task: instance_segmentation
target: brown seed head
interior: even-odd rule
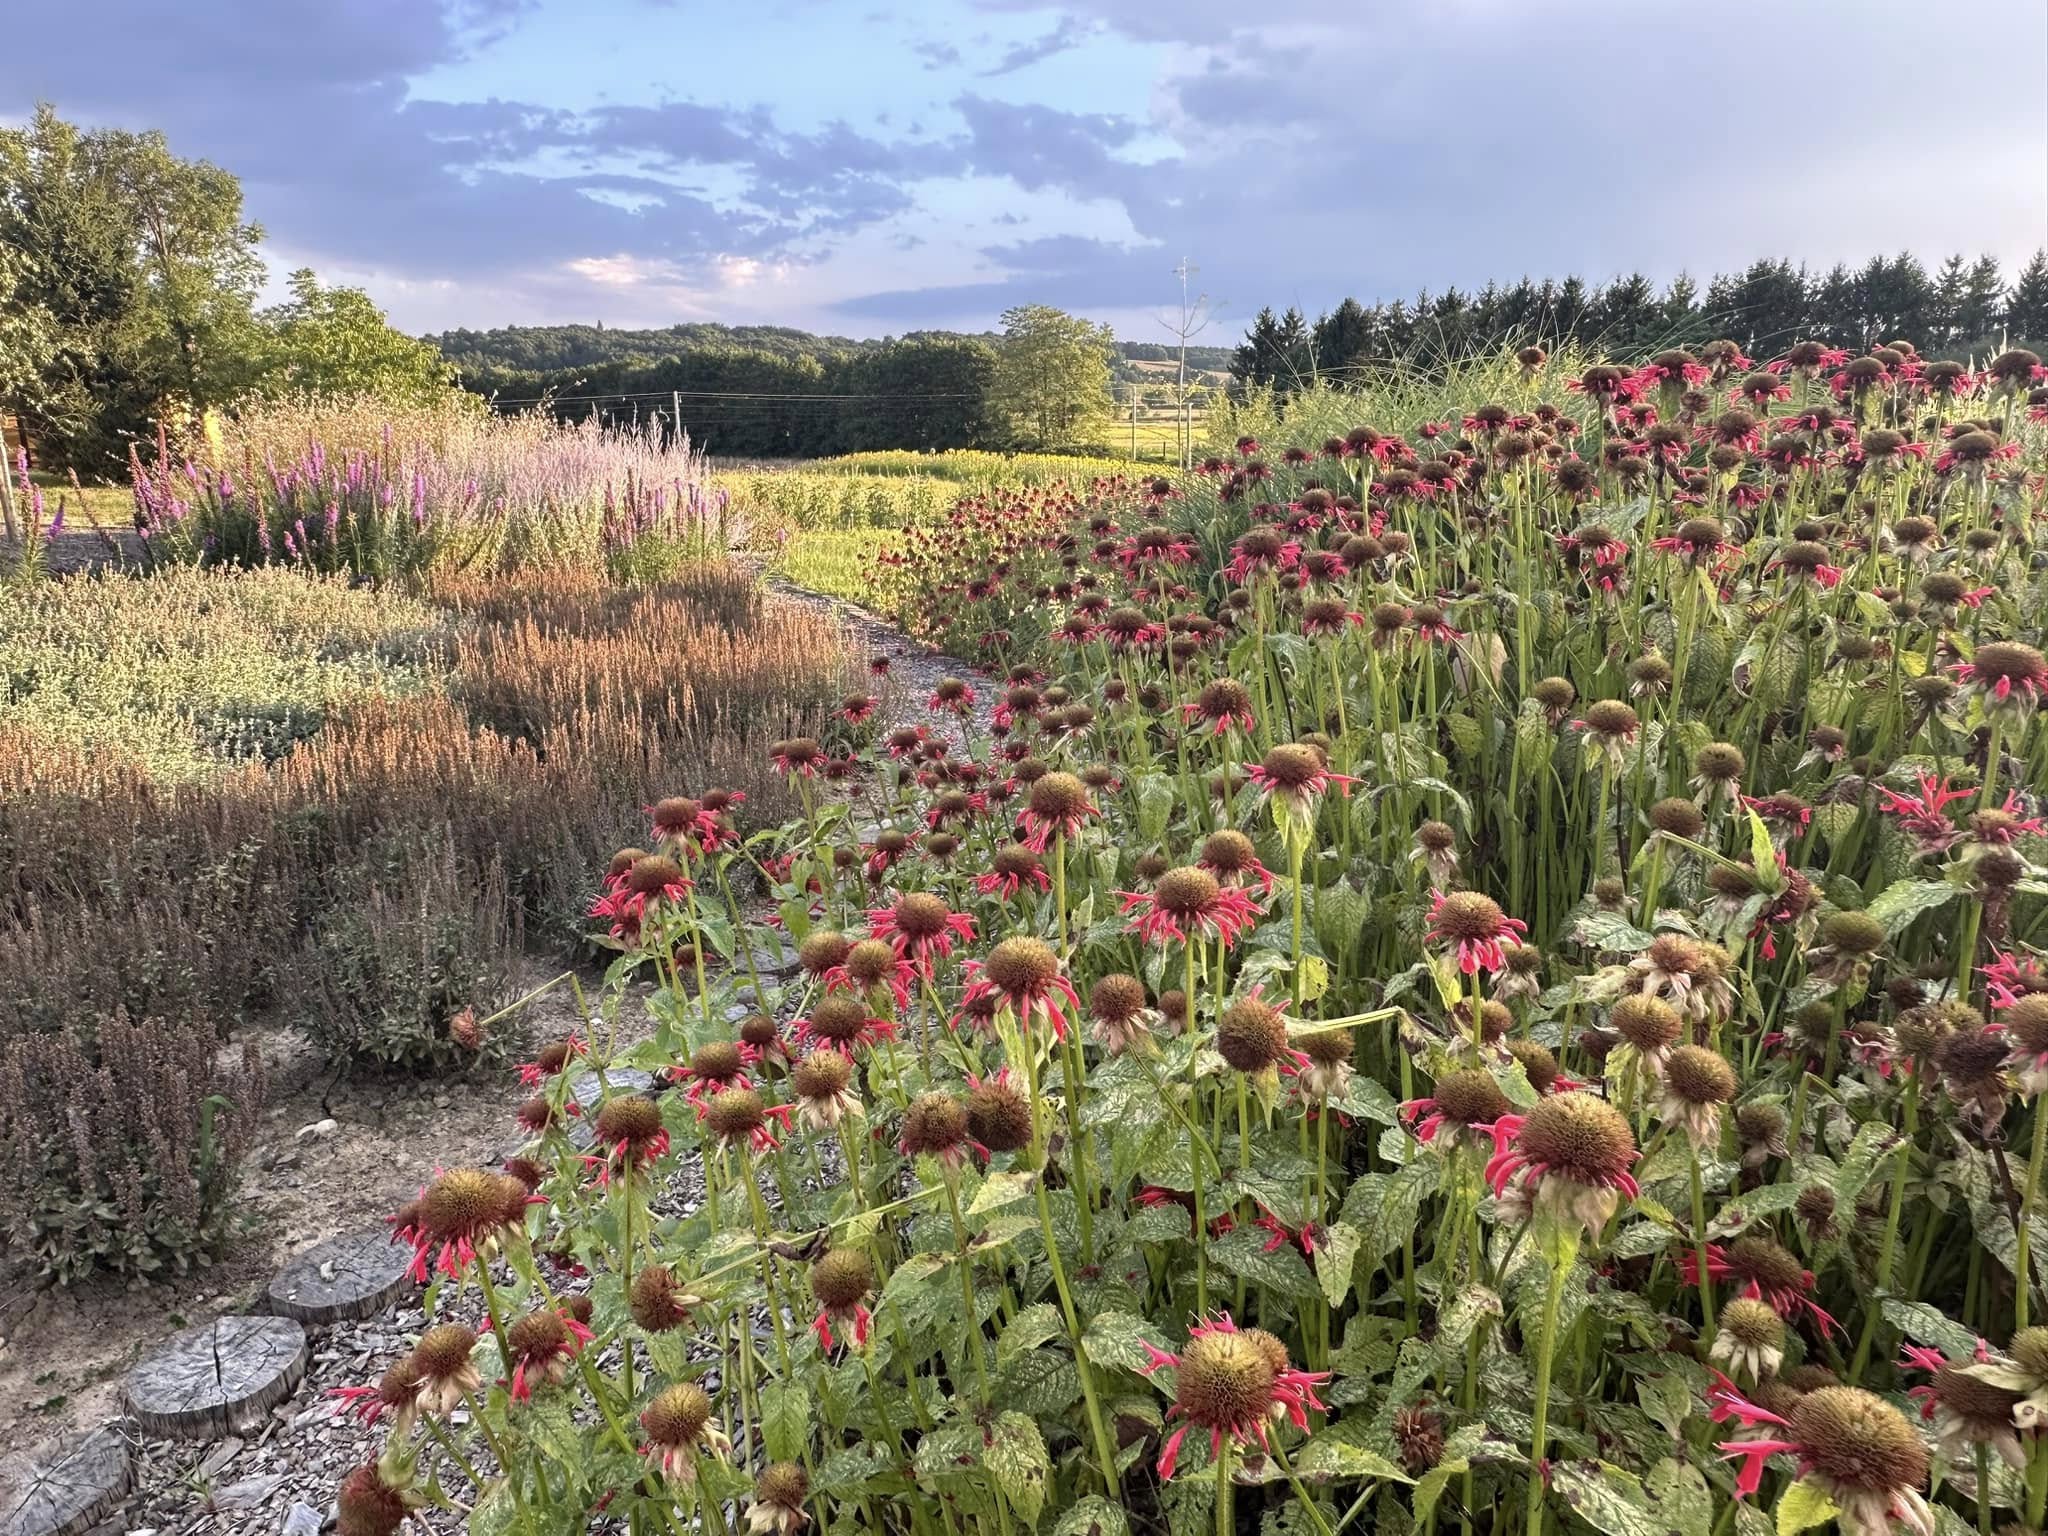
[[[395,1536],[409,1513],[401,1493],[385,1484],[377,1462],[373,1462],[352,1469],[337,1489],[338,1529],[340,1536]]]
[[[666,1264],[649,1264],[635,1272],[629,1296],[629,1308],[634,1321],[644,1330],[651,1333],[665,1332],[687,1321],[690,1308],[683,1298],[688,1294],[677,1284],[672,1271]]]
[[[1683,1021],[1675,1009],[1658,997],[1631,992],[1618,1000],[1610,1011],[1609,1024],[1629,1044],[1646,1053],[1665,1049],[1678,1039],[1683,1029]]]
[[[798,947],[798,961],[807,974],[815,978],[844,962],[853,943],[844,935],[834,931],[820,929],[808,933]]]
[[[801,1511],[807,1500],[810,1486],[807,1473],[800,1464],[784,1461],[771,1463],[763,1469],[755,1485],[755,1498],[758,1502],[788,1511]]]
[[[1001,991],[1014,997],[1029,997],[1039,993],[1060,974],[1059,959],[1051,946],[1036,938],[1022,936],[1005,939],[997,944],[986,960],[983,973],[987,980]]]
[[[1732,1100],[1737,1088],[1737,1080],[1732,1066],[1721,1056],[1703,1047],[1689,1044],[1674,1049],[1666,1060],[1664,1075],[1666,1085],[1677,1098],[1690,1105],[1724,1104]]]
[[[844,963],[848,974],[854,981],[865,987],[871,987],[881,982],[894,972],[897,962],[895,952],[885,940],[867,939],[854,944],[847,953]]]
[[[1585,1092],[1572,1092],[1548,1097],[1528,1111],[1517,1142],[1533,1162],[1542,1164],[1551,1172],[1585,1185],[1604,1184],[1629,1171],[1637,1146],[1627,1120],[1606,1100]]]
[[[1227,1007],[1217,1028],[1216,1048],[1230,1066],[1241,1072],[1255,1074],[1276,1065],[1287,1048],[1288,1038],[1285,1020],[1280,1011],[1253,997],[1246,997]]]
[[[643,1094],[626,1094],[607,1101],[597,1114],[595,1127],[598,1141],[608,1147],[624,1142],[635,1151],[659,1136],[664,1129],[660,1108],[653,1099]]]
[[[1087,789],[1080,779],[1071,773],[1055,771],[1043,774],[1031,784],[1028,799],[1029,808],[1037,816],[1050,821],[1061,821],[1083,814],[1088,804]]]
[[[1456,944],[1481,941],[1499,937],[1504,929],[1505,915],[1498,903],[1481,893],[1473,891],[1457,891],[1446,896],[1435,913],[1434,924],[1447,943]]]
[[[752,1089],[735,1087],[721,1091],[710,1097],[705,1106],[704,1121],[713,1133],[725,1141],[737,1141],[748,1137],[767,1124],[766,1107],[760,1094]]]
[[[992,1152],[1015,1152],[1030,1144],[1033,1127],[1030,1107],[1025,1097],[1007,1082],[991,1077],[970,1090],[967,1101],[968,1133]]]
[[[672,885],[680,883],[686,878],[680,864],[664,855],[651,855],[635,862],[627,875],[627,885],[630,890],[640,895],[653,895]]]
[[[813,1294],[821,1305],[831,1310],[845,1310],[861,1304],[873,1289],[874,1275],[872,1264],[866,1253],[858,1249],[841,1247],[829,1250],[812,1264],[809,1277]]]
[[[1844,910],[1832,914],[1822,922],[1821,935],[1824,942],[1844,954],[1862,956],[1874,955],[1885,943],[1886,933],[1882,923],[1862,911]]]
[[[1315,747],[1301,743],[1290,743],[1276,746],[1266,753],[1261,764],[1264,773],[1281,792],[1302,790],[1312,783],[1316,777],[1326,771],[1326,760]]]
[[[1155,902],[1159,908],[1183,923],[1208,911],[1219,896],[1219,886],[1215,877],[1207,871],[1193,866],[1182,866],[1168,871],[1159,877],[1154,889]]]
[[[1180,1357],[1175,1401],[1190,1424],[1204,1429],[1229,1433],[1260,1422],[1272,1404],[1276,1372],[1270,1353],[1247,1333],[1211,1332],[1191,1338]]]
[[[652,1445],[666,1449],[683,1449],[695,1444],[713,1415],[713,1406],[709,1397],[699,1385],[686,1382],[671,1385],[658,1394],[642,1414],[641,1423]]]
[[[1210,835],[1203,843],[1199,864],[1224,875],[1233,875],[1249,869],[1257,862],[1256,848],[1249,837],[1235,829],[1224,829]]]
[[[914,1099],[906,1109],[902,1124],[902,1144],[907,1155],[914,1156],[925,1154],[941,1155],[958,1148],[968,1135],[967,1114],[965,1107],[958,1099],[943,1091],[929,1091]]]
[[[1805,1394],[1788,1414],[1792,1434],[1815,1471],[1842,1487],[1872,1492],[1922,1488],[1928,1472],[1928,1455],[1917,1434],[1900,1412],[1875,1394],[1854,1387],[1828,1385]]]
[[[1448,1072],[1437,1079],[1433,1094],[1436,1107],[1450,1121],[1462,1127],[1490,1124],[1513,1111],[1512,1104],[1491,1074],[1481,1069],[1464,1068]]]

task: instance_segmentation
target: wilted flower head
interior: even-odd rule
[[[1505,1197],[1511,1185],[1518,1185],[1537,1213],[1545,1213],[1563,1225],[1597,1233],[1614,1213],[1623,1194],[1633,1201],[1639,1192],[1631,1171],[1637,1156],[1635,1138],[1625,1118],[1606,1100],[1585,1092],[1566,1092],[1545,1098],[1524,1114],[1502,1115],[1491,1128],[1496,1150],[1485,1171],[1496,1197]]]
[[[641,1427],[649,1438],[641,1450],[653,1467],[667,1477],[682,1484],[694,1484],[696,1477],[696,1459],[701,1450],[722,1458],[731,1454],[731,1443],[718,1421],[710,1397],[694,1382],[672,1384],[660,1392],[641,1415]]]
[[[1930,1465],[1924,1446],[1901,1413],[1875,1394],[1853,1387],[1827,1384],[1801,1396],[1781,1415],[1743,1398],[1725,1381],[1709,1394],[1714,1422],[1736,1419],[1747,1429],[1773,1425],[1779,1434],[1724,1443],[1719,1448],[1741,1463],[1735,1487],[1739,1498],[1757,1492],[1767,1458],[1784,1453],[1798,1457],[1802,1477],[1814,1481],[1840,1509],[1843,1528],[1854,1536],[1891,1536],[1894,1520],[1919,1536],[1935,1536],[1936,1520],[1921,1491]]]
[[[1458,891],[1448,895],[1433,890],[1424,938],[1447,949],[1455,957],[1459,971],[1468,976],[1480,973],[1497,974],[1507,965],[1504,944],[1518,941],[1528,931],[1522,921],[1507,916],[1496,901],[1476,891]]]
[[[1226,1437],[1241,1448],[1254,1443],[1267,1448],[1269,1424],[1287,1420],[1305,1432],[1308,1412],[1324,1410],[1314,1390],[1329,1379],[1328,1373],[1311,1373],[1292,1368],[1282,1341],[1261,1329],[1240,1330],[1227,1313],[1196,1323],[1179,1355],[1144,1344],[1149,1360],[1144,1375],[1171,1368],[1176,1371],[1175,1400],[1166,1417],[1183,1421],[1165,1441],[1157,1466],[1161,1479],[1172,1479],[1182,1441],[1190,1429],[1210,1432],[1212,1458],[1219,1456]]]
[[[1719,1315],[1719,1326],[1709,1356],[1734,1375],[1745,1375],[1754,1383],[1775,1374],[1783,1359],[1785,1336],[1784,1322],[1773,1309],[1760,1299],[1743,1296],[1731,1300]]]
[[[874,1287],[874,1270],[867,1254],[857,1248],[832,1248],[813,1262],[810,1272],[811,1289],[821,1309],[812,1326],[822,1349],[829,1352],[836,1347],[833,1324],[852,1336],[856,1348],[865,1348],[871,1317],[865,1304]]]
[[[808,1524],[810,1518],[804,1507],[809,1494],[809,1478],[803,1466],[794,1462],[781,1461],[768,1464],[756,1480],[753,1499],[747,1510],[748,1529],[752,1536],[767,1536],[771,1531],[778,1536],[792,1536]]]
[[[1257,920],[1258,908],[1242,888],[1223,885],[1214,874],[1197,866],[1182,866],[1160,874],[1151,892],[1119,892],[1123,913],[1131,918],[1133,929],[1148,942],[1184,942],[1194,937],[1214,938],[1227,948]]]
[[[428,1254],[436,1253],[434,1268],[440,1273],[458,1277],[481,1256],[488,1256],[513,1230],[523,1230],[526,1208],[532,1197],[521,1180],[502,1172],[477,1168],[462,1168],[440,1174],[394,1221],[394,1240],[408,1241],[416,1249],[411,1274],[422,1283],[428,1278]]]

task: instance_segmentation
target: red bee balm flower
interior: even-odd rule
[[[1023,845],[1037,853],[1044,853],[1056,833],[1070,840],[1077,837],[1086,819],[1100,817],[1100,812],[1089,796],[1087,788],[1077,776],[1063,772],[1047,772],[1032,782],[1020,821],[1024,830]]]
[[[1623,1193],[1633,1200],[1640,1193],[1630,1170],[1637,1159],[1636,1141],[1626,1119],[1607,1100],[1585,1092],[1569,1092],[1547,1097],[1523,1115],[1504,1115],[1490,1127],[1496,1149],[1484,1172],[1497,1198],[1505,1198],[1517,1180],[1524,1196],[1559,1221],[1597,1232],[1613,1214]]]
[[[1183,1421],[1166,1440],[1157,1467],[1162,1480],[1172,1478],[1182,1441],[1190,1429],[1209,1431],[1212,1458],[1219,1456],[1226,1436],[1241,1450],[1254,1442],[1269,1450],[1268,1425],[1286,1419],[1305,1432],[1308,1412],[1326,1408],[1314,1392],[1330,1375],[1292,1369],[1283,1343],[1262,1329],[1240,1330],[1228,1314],[1218,1314],[1213,1320],[1196,1322],[1181,1353],[1172,1354],[1145,1343],[1149,1364],[1142,1370],[1147,1376],[1169,1367],[1176,1371],[1175,1400],[1166,1417]]]
[[[1061,1001],[1077,1012],[1081,1004],[1070,981],[1061,975],[1058,957],[1047,943],[1032,937],[1014,937],[1001,941],[984,961],[970,961],[966,967],[970,978],[962,997],[963,1012],[971,1012],[978,1001],[986,998],[1008,1006],[1022,1028],[1028,1031],[1039,1018],[1050,1025],[1057,1038],[1065,1038],[1068,1018]]]
[[[1779,1433],[1721,1443],[1718,1448],[1741,1463],[1736,1484],[1738,1498],[1757,1492],[1767,1458],[1780,1453],[1798,1457],[1801,1478],[1813,1480],[1841,1511],[1841,1525],[1860,1536],[1888,1536],[1895,1520],[1919,1536],[1934,1536],[1936,1520],[1921,1491],[1930,1465],[1925,1447],[1902,1413],[1874,1394],[1854,1387],[1826,1385],[1797,1398],[1782,1416],[1743,1398],[1728,1378],[1719,1377],[1708,1395],[1714,1423],[1736,1418],[1748,1430],[1771,1426]]]
[[[428,1255],[438,1249],[434,1269],[449,1276],[459,1276],[480,1256],[487,1256],[514,1228],[523,1228],[526,1205],[539,1202],[519,1179],[509,1174],[477,1168],[463,1168],[439,1174],[434,1182],[392,1219],[394,1241],[409,1241],[416,1251],[410,1274],[424,1284],[429,1274]]]
[[[536,1379],[557,1385],[566,1378],[570,1362],[593,1337],[590,1329],[573,1317],[545,1308],[518,1318],[507,1327],[506,1342],[514,1366],[509,1392],[513,1402],[529,1400]]]
[[[1519,941],[1528,933],[1525,922],[1506,916],[1498,904],[1481,893],[1468,891],[1445,894],[1433,891],[1424,938],[1454,949],[1460,971],[1469,977],[1483,970],[1491,976],[1507,966],[1505,940]]]
[[[1805,1310],[1824,1332],[1840,1330],[1838,1322],[1812,1299],[1816,1278],[1792,1254],[1767,1237],[1746,1236],[1728,1246],[1709,1244],[1706,1250],[1708,1278],[1714,1282],[1733,1280],[1742,1285],[1742,1295],[1765,1301],[1780,1317],[1789,1321]],[[1697,1288],[1700,1283],[1697,1256],[1690,1248],[1678,1256],[1684,1282]]]
[[[1185,941],[1192,935],[1216,938],[1226,949],[1256,922],[1259,908],[1242,888],[1222,885],[1215,876],[1200,867],[1186,866],[1162,873],[1151,892],[1120,892],[1124,914],[1131,917],[1133,929],[1148,942]]]
[[[985,896],[994,896],[1006,902],[1014,899],[1021,888],[1028,885],[1042,894],[1050,889],[1050,879],[1038,854],[1021,845],[1013,845],[996,851],[988,870],[975,876],[973,882],[978,893]]]
[[[942,899],[929,893],[913,892],[902,894],[894,906],[869,910],[872,937],[889,942],[899,957],[928,977],[935,959],[950,957],[956,940],[971,941],[976,936],[973,917],[951,911]]]
[[[811,1264],[810,1285],[821,1309],[811,1325],[822,1350],[829,1353],[838,1346],[833,1330],[835,1322],[842,1331],[851,1334],[855,1349],[865,1349],[871,1317],[865,1303],[874,1286],[874,1269],[866,1254],[857,1248],[833,1248]]]

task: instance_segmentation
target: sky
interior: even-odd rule
[[[94,0],[89,6],[22,5],[0,31],[0,120],[21,121],[41,99],[81,124],[163,129],[177,151],[237,172],[276,274],[301,266],[367,289],[406,330],[570,322],[782,324],[852,336],[994,327],[1010,305],[1048,302],[1112,323],[1126,340],[1168,340],[1185,258],[1212,320],[1197,342],[1232,344],[1261,305],[1323,311],[1348,293],[1367,301],[1527,275],[1709,274],[1780,254],[1823,267],[1883,252],[1997,254],[2011,270],[2048,241],[2048,4],[2033,0],[1643,0],[1229,0],[178,0]]]

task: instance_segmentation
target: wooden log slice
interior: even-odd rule
[[[254,1420],[291,1393],[305,1372],[310,1349],[300,1323],[285,1317],[229,1315],[178,1334],[134,1367],[124,1390],[129,1411],[145,1432],[166,1437],[214,1439]]]
[[[385,1309],[415,1287],[408,1275],[413,1250],[391,1240],[390,1230],[382,1226],[339,1235],[320,1243],[295,1257],[272,1279],[263,1296],[264,1311],[315,1324],[367,1318]]]
[[[95,1525],[128,1491],[133,1475],[127,1444],[115,1429],[103,1428],[89,1434],[53,1442],[34,1457],[23,1486],[0,1503],[0,1536],[75,1536]]]

